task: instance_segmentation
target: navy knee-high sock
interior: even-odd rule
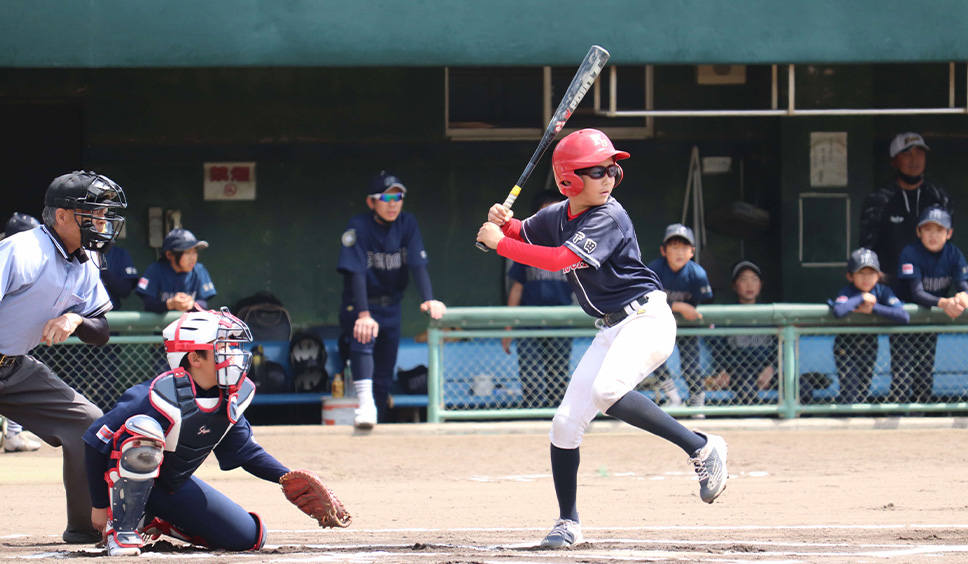
[[[356,352],[351,352],[351,365],[352,375],[355,380],[368,379],[372,379],[374,370],[374,362],[372,354],[367,354]]]
[[[660,408],[651,400],[633,389],[621,398],[607,410],[606,414],[661,437],[679,446],[690,456],[705,445],[705,439],[688,429]]]
[[[573,520],[578,523],[577,500],[577,475],[580,462],[579,449],[561,449],[551,444],[551,462],[553,479],[560,512],[560,518]]]

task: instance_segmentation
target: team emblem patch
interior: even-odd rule
[[[914,270],[913,268],[913,264],[909,263],[902,265],[902,274],[907,275],[913,275]]]
[[[147,288],[149,281],[146,277],[141,277],[138,282],[138,287],[143,290]]]
[[[356,242],[357,238],[356,234],[355,229],[349,229],[342,234],[341,239],[342,245],[346,247],[352,247]]]
[[[587,239],[583,246],[584,250],[588,253],[593,253],[598,244],[592,239]]]

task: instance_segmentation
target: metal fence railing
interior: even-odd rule
[[[905,306],[911,314],[911,325],[891,327],[872,316],[852,315],[837,321],[823,305],[777,304],[752,306],[701,306],[703,324],[680,321],[676,348],[664,367],[649,377],[637,388],[677,417],[695,415],[796,417],[801,414],[944,412],[968,412],[968,322],[960,318],[953,321],[940,312]],[[548,418],[553,415],[569,378],[596,333],[592,320],[575,307],[449,308],[444,320],[432,321],[429,333],[428,421],[476,419]],[[74,337],[56,347],[39,346],[31,352],[102,409],[109,409],[125,389],[167,370],[159,331],[178,316],[133,312],[108,313],[111,330],[117,333],[105,348],[86,346]],[[687,402],[700,393],[705,400],[701,406]],[[683,404],[671,402],[677,395]]]
[[[775,415],[788,418],[804,413],[878,413],[968,410],[968,323],[912,306],[905,306],[912,315],[912,325],[891,327],[872,316],[852,315],[837,321],[823,305],[777,304],[756,306],[702,306],[703,324],[680,322],[675,350],[665,366],[649,377],[637,388],[675,416],[708,415]],[[552,417],[568,378],[597,332],[590,318],[574,307],[449,308],[445,319],[433,323],[429,332],[430,370],[428,421]]]

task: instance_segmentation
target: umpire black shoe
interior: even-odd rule
[[[94,529],[84,530],[77,530],[69,529],[64,531],[62,538],[65,543],[70,544],[96,544],[102,541],[102,534]]]

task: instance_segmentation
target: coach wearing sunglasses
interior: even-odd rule
[[[342,341],[349,344],[350,362],[355,390],[360,404],[353,424],[359,429],[368,430],[386,419],[387,403],[398,351],[402,322],[401,301],[411,270],[422,301],[420,309],[438,320],[445,314],[445,305],[433,298],[427,263],[427,256],[415,216],[401,210],[407,190],[398,177],[383,171],[371,179],[366,198],[368,211],[352,218],[342,236],[338,270],[345,278],[339,317],[343,335]]]

